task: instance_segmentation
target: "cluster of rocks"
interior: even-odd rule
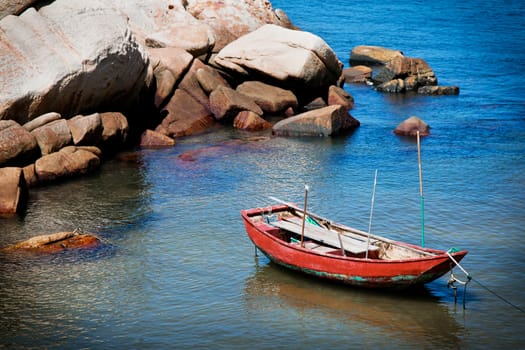
[[[0,20],[0,126],[0,214],[14,214],[24,208],[28,187],[90,172],[99,167],[102,156],[116,152],[130,139],[145,147],[159,147],[175,145],[175,138],[203,132],[217,125],[227,125],[246,130],[270,129],[276,135],[335,135],[354,129],[360,123],[348,113],[353,106],[353,98],[341,88],[342,64],[328,45],[320,38],[310,33],[295,30],[283,12],[272,8],[268,1],[235,0],[228,2],[196,0],[166,2],[162,1],[57,0],[38,9],[29,8],[18,16],[8,15]],[[267,120],[279,116],[282,120],[274,124]]]
[[[432,95],[455,95],[459,94],[459,87],[455,86],[438,86],[438,81],[433,70],[424,59],[418,58],[406,57],[401,51],[375,46],[357,46],[352,49],[350,59],[351,68],[345,69],[344,74],[346,82],[369,82],[374,85],[377,90],[383,92],[397,93],[409,91],[414,91],[419,94]],[[373,75],[373,68],[378,68],[377,73]]]

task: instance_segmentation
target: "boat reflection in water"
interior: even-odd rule
[[[343,329],[346,335],[357,340],[366,333],[368,337],[380,336],[383,342],[393,341],[392,346],[408,344],[415,345],[446,345],[450,348],[458,348],[461,344],[460,334],[465,331],[445,304],[440,303],[440,298],[436,296],[425,286],[414,289],[397,292],[352,288],[336,282],[321,281],[313,277],[295,273],[268,261],[265,256],[256,258],[256,264],[266,264],[258,267],[255,274],[247,279],[245,288],[246,308],[252,315],[269,312],[274,306],[282,309],[286,313],[297,312],[300,317],[312,321],[316,318],[321,318],[315,325],[322,331],[327,331],[328,323],[333,322]]]

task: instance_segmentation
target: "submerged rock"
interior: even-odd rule
[[[457,86],[423,86],[418,89],[418,94],[429,95],[458,95],[461,89]]]
[[[99,238],[92,234],[81,234],[75,231],[61,232],[52,234],[36,236],[27,240],[3,249],[4,252],[26,251],[36,253],[56,253],[68,249],[84,249],[95,248],[101,245],[102,242]]]

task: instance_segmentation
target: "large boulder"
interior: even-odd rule
[[[106,112],[100,114],[100,117],[102,125],[102,145],[104,149],[113,152],[118,151],[125,143],[127,139],[129,130],[129,124],[126,117],[122,113],[116,112]]]
[[[187,92],[183,89],[177,89],[172,97],[162,111],[167,114],[161,122],[161,124],[154,130],[168,136],[173,137],[189,136],[203,132],[210,128],[216,123],[212,113],[202,104]]]
[[[372,68],[364,65],[359,65],[343,69],[343,76],[345,83],[349,84],[350,83],[367,83],[370,81],[372,74]]]
[[[36,139],[29,131],[14,121],[10,120],[0,120],[0,165],[17,164],[26,164],[37,158],[40,153]]]
[[[262,115],[263,112],[259,106],[250,98],[228,87],[219,87],[210,94],[210,109],[217,120],[223,120],[233,119],[240,111],[250,111],[258,115]]]
[[[209,99],[208,94],[202,87],[200,83],[198,78],[199,74],[197,73],[202,69],[206,69],[207,66],[199,59],[195,59],[187,72],[182,80],[178,86],[178,88],[183,90],[190,95],[197,101],[203,105],[207,109],[209,109]]]
[[[354,99],[352,95],[343,89],[337,86],[333,85],[329,87],[327,101],[328,105],[340,105],[344,107],[348,111],[354,107]]]
[[[171,98],[162,111],[165,115],[161,123],[156,129],[156,131],[171,137],[188,136],[203,132],[213,126],[216,123],[210,110],[210,104],[207,92],[202,87],[199,81],[198,72],[202,69],[206,69],[207,66],[198,59],[195,59],[181,81]]]
[[[173,93],[177,83],[181,81],[184,75],[189,69],[193,60],[193,56],[181,48],[168,47],[166,48],[152,48],[148,49],[148,54],[149,53],[154,75],[156,79],[156,84],[154,104],[158,108],[164,105]]]
[[[102,120],[99,113],[95,113],[86,116],[80,115],[74,117],[68,120],[67,121],[72,137],[73,143],[76,145],[98,145],[101,141],[103,129]]]
[[[292,30],[274,25],[266,25],[238,39],[224,47],[217,55],[214,62],[221,67],[245,79],[252,77],[260,77],[264,80],[270,80],[275,81],[277,86],[306,91],[325,89],[337,82],[342,73],[342,64],[332,49],[320,37],[308,32]]]
[[[5,167],[0,169],[0,217],[5,216],[10,216],[20,212],[25,206],[27,198],[27,188],[24,175],[22,168],[16,167]]]
[[[266,0],[231,0],[227,1],[205,0],[186,0],[185,5],[186,11],[201,22],[209,25],[215,33],[215,43],[214,52],[218,52],[229,43],[253,31],[266,24],[273,24],[284,27],[291,27],[291,23],[286,15],[283,11],[274,10],[270,2]]]
[[[358,126],[359,122],[349,115],[347,109],[339,105],[333,105],[313,110],[282,120],[274,125],[272,130],[273,134],[281,136],[320,136],[325,137],[339,134],[352,129]]]
[[[297,98],[292,91],[284,89],[256,81],[247,81],[236,87],[236,90],[242,94],[247,96],[254,100],[257,105],[266,113],[275,114],[282,112],[290,108],[296,110],[298,106],[298,102]]]
[[[50,112],[39,116],[32,120],[24,124],[23,127],[30,132],[44,125],[60,119],[62,118],[60,114],[55,112]]]
[[[211,52],[215,44],[215,38],[213,30],[206,24],[198,23],[200,24],[186,24],[175,26],[160,32],[153,33],[146,38],[146,45],[150,47],[158,48],[173,47],[183,49],[195,57],[211,54]]]
[[[41,150],[41,154],[44,155],[52,153],[71,143],[72,139],[71,133],[67,121],[64,119],[59,119],[39,127],[35,129],[31,132],[35,137]]]
[[[0,19],[9,15],[18,15],[24,10],[33,5],[38,0],[2,0],[0,3]]]
[[[8,16],[0,20],[0,113],[0,119],[14,119],[22,124],[42,114],[53,111],[67,117],[78,114],[85,110],[108,109],[112,107],[122,109],[135,105],[147,79],[148,58],[141,46],[136,42],[128,25],[128,18],[118,9],[110,6],[108,1],[57,0],[37,11],[31,7],[18,17]]]
[[[376,65],[383,65],[387,63],[396,57],[403,57],[403,53],[401,51],[382,47],[378,46],[361,45],[355,47],[351,50],[350,59],[350,65],[354,66],[359,65],[373,66]]]
[[[195,75],[198,81],[200,86],[204,91],[205,93],[209,94],[213,91],[222,86],[226,87],[230,87],[229,83],[226,81],[216,69],[210,66],[206,66],[196,70]]]
[[[35,173],[39,184],[45,183],[86,174],[95,171],[100,165],[100,158],[88,148],[72,146],[68,146],[61,149],[60,151],[46,155],[36,161],[35,166]]]

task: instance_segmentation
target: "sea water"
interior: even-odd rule
[[[471,1],[340,2],[335,1],[273,1],[274,7],[284,9],[297,26],[323,37],[347,68],[351,49],[358,45],[378,45],[403,51],[406,56],[424,58],[434,70],[441,85],[458,85],[462,92],[457,96],[384,95],[365,85],[345,85],[357,103],[351,114],[362,123],[352,135],[336,138],[284,138],[227,129],[178,141],[173,149],[138,151],[132,161],[107,161],[98,174],[57,185],[32,190],[26,215],[0,221],[0,243],[1,247],[36,235],[79,228],[97,234],[105,241],[102,249],[78,252],[66,251],[57,255],[16,257],[0,254],[0,345],[6,348],[164,348],[265,349],[428,348],[519,348],[525,346],[523,327],[525,303],[524,281],[525,153],[525,96],[523,89],[525,55],[525,5],[520,1]],[[313,212],[364,230],[368,230],[375,169],[378,174],[371,233],[421,245],[421,213],[416,141],[393,135],[393,129],[403,120],[415,114],[431,126],[431,136],[422,139],[425,245],[442,249],[463,248],[470,252],[461,264],[473,277],[465,292],[460,285],[456,304],[446,276],[415,292],[392,293],[374,292],[325,283],[278,268],[256,251],[246,235],[238,211],[271,203],[269,196],[302,204],[305,183],[310,187],[308,206]],[[178,155],[193,151],[194,161],[183,161]],[[459,268],[453,272],[464,280]]]

